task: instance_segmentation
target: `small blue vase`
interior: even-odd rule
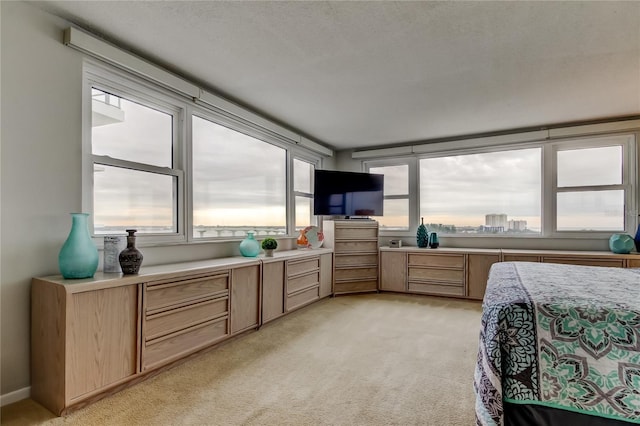
[[[639,223],[637,231],[634,238],[634,241],[636,249],[637,252],[640,253],[640,225]]]
[[[609,246],[612,252],[618,254],[628,254],[633,249],[634,245],[634,240],[630,235],[626,234],[613,234],[610,238],[609,242]]]
[[[260,251],[260,245],[254,237],[254,233],[249,231],[246,238],[241,241],[239,248],[242,256],[247,257],[257,257]]]
[[[90,214],[84,213],[71,213],[72,219],[72,226],[69,234],[59,253],[58,261],[61,274],[66,279],[76,279],[93,277],[97,269],[99,260],[97,248],[93,242],[89,232],[87,219]]]
[[[439,240],[438,236],[436,232],[431,232],[429,235],[428,243],[430,248],[434,249],[439,247]]]

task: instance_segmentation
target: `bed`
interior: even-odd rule
[[[504,262],[492,265],[484,299],[478,356],[474,380],[476,396],[476,421],[478,425],[563,425],[619,425],[640,424],[640,269],[629,269],[526,262]]]

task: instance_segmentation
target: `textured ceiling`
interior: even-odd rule
[[[640,114],[640,2],[301,2],[47,1],[34,4],[240,103],[250,107],[310,137],[338,149],[391,144],[569,122]]]

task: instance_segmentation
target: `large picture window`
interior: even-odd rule
[[[445,234],[541,234],[541,148],[524,149],[438,157],[421,159],[419,163],[420,214],[429,230]]]
[[[286,219],[286,150],[200,117],[192,116],[193,185],[193,229],[195,238],[244,236],[249,231],[254,231],[258,235],[283,235],[287,234]]]

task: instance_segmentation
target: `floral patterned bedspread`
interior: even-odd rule
[[[476,395],[476,419],[478,425],[503,425],[503,401],[518,404],[535,404],[640,424],[640,269],[628,269],[525,262],[505,262],[492,265],[484,301],[478,356],[474,384]]]

